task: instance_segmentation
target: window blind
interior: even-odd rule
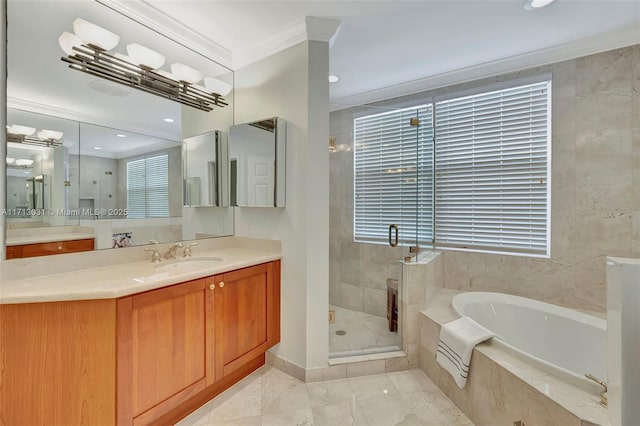
[[[435,228],[435,240],[437,246],[544,254],[548,253],[548,158],[550,106],[549,97],[550,81],[543,82],[442,101],[436,103],[435,160],[436,173]]]
[[[169,217],[168,200],[168,154],[156,156],[127,162],[127,198],[128,218],[154,218]]]
[[[360,242],[386,243],[388,239],[388,229],[391,224],[399,225],[399,239],[401,244],[414,244],[418,241],[432,241],[433,147],[432,105],[424,105],[418,107],[414,107],[371,115],[354,119],[354,241]],[[418,117],[421,126],[415,127],[410,124],[410,119]]]

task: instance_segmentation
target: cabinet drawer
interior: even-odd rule
[[[22,254],[22,246],[7,246],[6,249],[6,259],[14,259],[23,257]]]
[[[81,240],[73,240],[43,243],[31,244],[20,246],[22,249],[22,257],[30,257],[45,256],[49,255],[70,253],[86,251],[90,251],[94,249],[94,239],[83,239]]]

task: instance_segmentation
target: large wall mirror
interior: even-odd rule
[[[233,84],[233,72],[96,1],[55,2],[10,0],[7,4],[7,140],[7,246],[70,238],[69,234],[95,238],[94,248],[99,249],[229,235],[233,235],[233,212],[231,207],[183,208],[182,141],[205,133],[229,129],[233,122],[233,92],[218,95]],[[81,31],[73,24],[78,18],[97,25],[120,37],[115,46],[106,46],[106,51],[96,50],[98,55],[107,54],[117,59],[111,72],[120,77],[119,66],[131,71],[122,61],[142,65],[132,67],[155,78],[141,85],[144,90],[77,69],[91,70],[89,66],[61,60],[71,56],[61,48],[61,43],[75,55],[84,46],[75,44],[72,34]],[[184,92],[172,92],[170,88],[189,79],[193,81]],[[144,47],[160,53],[165,61],[144,51]],[[162,88],[160,96],[148,92]]]

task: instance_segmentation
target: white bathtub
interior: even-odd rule
[[[452,300],[453,309],[461,316],[467,316],[494,332],[500,338],[493,338],[492,343],[533,364],[550,374],[568,381],[594,393],[600,391],[600,386],[585,378],[584,373],[590,373],[603,381],[607,381],[607,344],[606,321],[574,310],[526,298],[497,293],[479,292],[457,294]]]

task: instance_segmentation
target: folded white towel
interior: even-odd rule
[[[496,335],[467,316],[443,325],[441,328],[436,357],[437,363],[451,374],[459,388],[463,388],[465,386],[470,367],[470,361],[473,349],[476,345]]]

